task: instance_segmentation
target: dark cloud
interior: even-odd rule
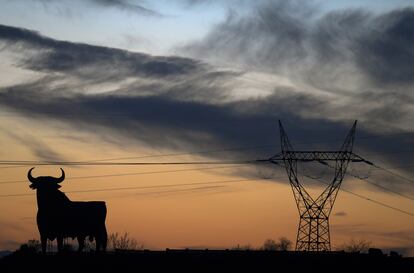
[[[414,8],[406,8],[375,17],[370,21],[369,30],[361,37],[358,45],[359,47],[357,62],[360,67],[372,78],[380,84],[414,84],[414,67],[411,65],[414,61]]]
[[[31,55],[24,59],[21,65],[28,69],[49,73],[61,73],[70,74],[81,78],[114,80],[134,76],[157,77],[155,78],[174,76],[198,72],[203,69],[202,65],[197,61],[188,58],[172,57],[161,57],[138,53],[133,53],[123,50],[112,48],[73,43],[64,41],[58,41],[41,35],[33,31],[0,25],[0,38],[6,45],[10,45],[21,54],[29,54],[34,48],[38,50],[35,55]]]
[[[226,20],[214,27],[206,37],[184,47],[182,53],[223,65],[236,64],[248,71],[262,71],[272,74],[283,75],[296,83],[333,95],[328,97],[313,95],[287,95],[275,102],[275,107],[279,107],[282,102],[289,106],[290,112],[302,117],[307,116],[321,120],[342,117],[360,119],[360,125],[369,127],[368,131],[380,133],[382,137],[373,136],[358,140],[356,147],[360,152],[399,151],[411,145],[405,136],[412,135],[413,129],[410,122],[413,118],[413,97],[412,93],[414,68],[411,64],[414,60],[414,39],[412,23],[414,16],[414,9],[409,7],[378,14],[362,9],[342,10],[323,13],[310,2],[298,1],[261,1],[249,12],[230,12]],[[405,165],[413,159],[408,154],[394,153],[379,156],[388,164]],[[393,180],[388,174],[382,174],[383,180]],[[386,132],[396,134],[391,137],[383,134]],[[274,94],[280,94],[280,89],[276,88]],[[362,132],[358,128],[357,136]],[[314,139],[321,138],[322,133]]]
[[[146,1],[138,0],[88,0],[84,1],[84,0],[79,2],[84,2],[92,4],[99,7],[108,8],[114,8],[122,11],[131,12],[139,15],[150,16],[161,16],[160,13],[148,7]],[[44,5],[59,5],[65,2],[71,4],[74,8],[78,8],[76,6],[80,4],[80,3],[72,0],[68,1],[56,0],[31,0],[33,1],[40,2]]]
[[[241,63],[247,66],[256,68],[265,67],[269,68],[273,71],[282,68],[286,63],[301,60],[305,53],[303,46],[304,46],[305,37],[308,31],[304,20],[304,16],[309,16],[307,9],[297,8],[290,2],[277,1],[277,2],[265,6],[260,5],[250,13],[239,15],[234,11],[230,12],[225,22],[217,25],[210,33],[207,37],[200,41],[185,47],[185,51],[192,53],[197,56],[205,56],[206,58],[230,60]]]
[[[253,100],[215,105],[189,101],[181,101],[164,95],[154,96],[140,96],[118,93],[87,95],[78,94],[67,97],[53,91],[53,87],[43,82],[39,84],[16,86],[9,88],[0,93],[0,100],[3,106],[12,108],[39,121],[53,119],[68,123],[76,130],[82,129],[94,132],[98,135],[112,136],[114,142],[125,147],[137,142],[153,147],[192,152],[199,150],[224,149],[231,147],[252,147],[261,144],[274,145],[261,150],[247,150],[230,153],[208,154],[208,156],[218,159],[241,159],[266,158],[279,151],[276,120],[280,118],[285,121],[286,128],[294,147],[309,149],[335,149],[339,147],[351,123],[337,123],[319,119],[304,119],[291,112],[290,107],[303,107],[300,99],[272,97],[261,100]],[[378,151],[379,147],[391,150],[401,149],[401,143],[405,140],[411,146],[410,135],[400,135],[384,136],[371,134],[363,129],[359,129],[355,147],[368,151]],[[392,164],[403,165],[412,164],[412,160],[398,154],[391,155],[396,161]],[[383,175],[376,183],[381,183],[385,186],[389,186],[389,181],[395,181],[392,176],[387,177]],[[401,183],[395,183],[392,187],[398,190],[405,188]],[[378,155],[367,156],[371,161],[384,156]],[[354,173],[365,175],[367,171],[353,170]],[[316,99],[313,103],[307,102],[313,108],[319,103]]]
[[[315,7],[302,1],[264,1],[257,5],[251,13],[239,15],[235,12],[231,12],[226,21],[218,25],[202,40],[186,46],[183,52],[195,56],[223,62],[238,62],[246,68],[264,70],[284,74],[304,80],[308,83],[315,83],[319,87],[326,87],[330,81],[342,78],[348,79],[347,73],[353,77],[361,73],[372,83],[376,85],[388,84],[399,85],[413,84],[414,67],[410,64],[414,62],[414,8],[406,8],[377,15],[362,9],[338,11],[323,14]]]
[[[47,122],[51,119],[66,122],[74,131],[83,130],[92,131],[126,147],[138,143],[143,143],[151,147],[172,149],[191,152],[199,150],[224,149],[231,147],[249,147],[261,145],[278,145],[277,119],[283,120],[294,147],[300,149],[335,149],[340,146],[354,118],[358,118],[358,113],[347,113],[347,119],[331,119],[329,116],[342,110],[327,97],[307,92],[301,92],[292,87],[276,85],[272,93],[266,96],[247,99],[228,99],[229,92],[233,89],[232,85],[243,73],[235,71],[221,71],[194,59],[175,57],[161,57],[109,48],[53,40],[31,31],[0,25],[0,42],[7,44],[7,50],[20,51],[19,65],[24,68],[45,73],[39,79],[0,89],[0,105],[34,119]],[[371,116],[370,127],[358,127],[356,145],[361,152],[395,151],[404,146],[412,146],[413,132],[396,131],[393,135],[369,129],[382,122]],[[278,147],[272,146],[265,150],[242,150],[232,153],[209,154],[216,159],[241,159],[266,158],[278,152]],[[394,165],[412,164],[414,159],[403,154],[395,154],[386,158]],[[105,92],[87,92],[98,83],[110,84],[119,83],[113,90]],[[396,182],[393,186],[399,190],[407,188]],[[386,156],[376,154],[372,160]],[[398,119],[404,118],[404,113],[400,113]],[[128,84],[122,81],[133,78]]]
[[[347,213],[343,211],[338,211],[340,212],[337,212],[333,215],[336,216],[342,217],[347,216]]]

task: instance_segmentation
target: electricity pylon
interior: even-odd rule
[[[281,122],[279,120],[281,152],[269,159],[270,162],[277,164],[283,162],[288,176],[300,216],[296,245],[296,251],[331,251],[329,224],[329,216],[331,212],[336,198],[347,169],[349,162],[361,162],[370,163],[352,152],[357,121],[355,121],[339,151],[295,151],[292,146],[284,129]],[[321,194],[315,200],[310,196],[302,184],[298,181],[297,162],[309,162],[316,161],[329,166],[327,161],[331,161],[335,162],[335,170],[333,179]]]

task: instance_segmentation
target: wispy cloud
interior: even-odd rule
[[[52,0],[31,0],[42,3],[44,6],[55,5],[60,5],[64,4],[70,6],[75,10],[79,10],[79,7],[86,3],[91,4],[97,7],[108,8],[112,8],[127,12],[133,13],[138,15],[147,16],[161,16],[160,13],[150,8],[147,1],[139,0],[90,0],[76,1],[70,0],[72,1]]]
[[[194,58],[154,56],[111,48],[55,40],[29,30],[0,25],[0,40],[6,51],[19,51],[18,65],[22,68],[43,73],[38,79],[0,89],[0,105],[30,116],[63,121],[73,128],[95,132],[99,135],[112,136],[115,142],[127,146],[136,141],[154,147],[186,151],[255,146],[259,144],[277,144],[276,119],[283,119],[294,144],[298,142],[308,142],[307,147],[338,147],[350,126],[352,118],[361,119],[364,127],[358,129],[356,148],[368,152],[401,150],[402,145],[412,145],[414,130],[410,124],[412,94],[401,92],[412,84],[404,78],[398,85],[395,79],[389,79],[385,89],[378,90],[374,88],[379,81],[369,84],[370,88],[364,90],[338,91],[329,84],[327,89],[316,88],[317,84],[299,79],[297,85],[288,86],[275,82],[271,92],[265,96],[244,98],[237,96],[237,90],[244,87],[239,82],[247,73],[242,70],[222,70]],[[306,37],[301,21],[293,20],[289,14],[280,15],[278,9],[269,9],[272,13],[263,17],[261,21],[275,19],[277,25],[258,24],[273,30],[257,30],[258,49],[278,48],[279,43],[288,43],[281,47],[289,50]],[[278,67],[272,68],[273,61],[289,68],[290,64],[299,65],[299,61],[292,52],[302,52],[298,47],[283,57],[282,51],[272,57],[270,52],[262,51],[269,60],[263,62],[267,70],[283,74]],[[236,42],[243,44],[246,38],[244,29],[238,34],[239,25],[248,27],[253,19],[249,17],[235,20],[230,18],[222,28],[228,30],[229,44]],[[277,150],[265,151],[245,150],[230,154],[220,154],[220,158],[251,158],[272,156]],[[371,160],[387,158],[393,160],[395,165],[406,165],[412,163],[414,159],[406,154],[375,155]],[[249,45],[244,52],[237,43],[233,48],[241,58],[261,60],[261,55],[251,54]],[[199,51],[204,47],[207,55],[212,52],[206,45],[219,32],[216,28],[203,43],[189,46],[191,50]],[[274,32],[281,32],[284,38],[269,38],[271,43],[267,46],[262,45],[261,38]],[[394,21],[411,14],[409,10],[397,11]],[[324,77],[335,78],[336,70],[327,69]],[[221,51],[223,59],[231,57],[230,48]],[[328,58],[326,63],[332,66],[341,63]],[[383,124],[390,124],[393,134],[383,128]],[[263,71],[252,61],[252,69]],[[393,92],[389,86],[403,88]],[[118,135],[125,136],[120,143]],[[293,80],[298,78],[288,73]],[[222,41],[217,38],[218,47]],[[308,66],[305,57],[304,66]],[[319,143],[308,143],[312,140]],[[394,13],[381,16],[390,16]]]
[[[400,85],[413,84],[413,68],[409,65],[414,59],[414,54],[412,50],[414,42],[414,8],[406,8],[392,11],[381,14],[375,14],[363,9],[341,10],[325,14],[318,11],[316,7],[306,1],[264,1],[255,6],[250,13],[243,13],[231,12],[226,20],[214,28],[207,37],[198,42],[186,46],[184,51],[194,53],[191,55],[208,59],[237,62],[250,68],[266,70],[279,73],[286,73],[290,76],[299,76],[309,83],[313,82],[319,86],[328,82],[333,76],[337,80],[348,75],[358,80],[357,73],[363,73],[368,79],[370,84],[380,85],[385,84],[393,84]]]
[[[89,0],[89,1],[101,6],[106,7],[112,7],[117,8],[122,10],[135,12],[139,14],[146,15],[155,16],[159,16],[160,14],[156,11],[152,9],[145,7],[146,1],[138,0]]]
[[[0,131],[2,131],[13,139],[21,143],[29,148],[37,158],[47,161],[64,161],[66,160],[64,156],[60,154],[52,148],[46,143],[40,139],[39,139],[34,135],[29,134],[20,132],[18,133],[13,132],[13,130],[2,130],[0,127]]]
[[[285,76],[307,89],[322,92],[330,101],[316,111],[322,116],[329,118],[350,116],[352,112],[360,118],[375,122],[373,127],[397,127],[412,130],[413,104],[412,88],[414,83],[414,69],[411,64],[414,60],[414,8],[407,8],[376,14],[363,9],[343,10],[326,13],[322,13],[312,5],[303,1],[265,1],[257,5],[248,13],[231,12],[227,19],[216,27],[203,39],[183,47],[182,53],[192,57],[199,58],[223,65],[231,63],[247,70],[260,71]]]

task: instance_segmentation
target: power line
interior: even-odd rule
[[[389,169],[385,168],[382,167],[377,165],[378,164],[374,164],[372,165],[378,169],[382,170],[396,177],[398,177],[408,182],[413,183],[414,183],[414,179],[408,178],[406,177],[391,171]]]
[[[391,206],[382,202],[375,200],[365,196],[352,192],[343,188],[340,188],[341,190],[358,197],[366,200],[377,204],[387,208],[395,210],[408,215],[410,216],[414,216],[414,213],[409,212],[398,208],[393,206]]]
[[[151,155],[139,157],[133,157],[113,158],[103,159],[84,161],[78,161],[73,163],[77,163],[82,164],[84,163],[88,164],[91,163],[103,161],[116,160],[128,159],[141,158],[152,157],[165,156],[186,155],[191,153],[184,153],[180,154],[171,154],[155,155]],[[33,161],[14,161],[10,163],[25,162],[25,165],[21,165],[13,166],[9,167],[5,166],[0,167],[0,169],[4,168],[8,168],[25,167],[33,165],[43,165],[54,164],[58,165],[65,162]],[[382,171],[398,169],[403,169],[410,168],[414,166],[414,164],[408,164],[410,165],[405,165],[389,168],[385,168],[376,166],[378,171]],[[158,164],[162,164],[167,165],[172,163],[165,162],[157,163],[150,162],[145,164],[151,165]],[[227,163],[231,165],[231,162],[237,162],[233,164],[240,164],[240,162],[247,162],[245,161],[231,161]],[[179,164],[194,164],[196,163],[190,162],[183,162]],[[223,164],[216,160],[215,162],[211,162],[211,164]],[[3,165],[8,165],[5,163],[10,161],[3,161]],[[258,160],[258,162],[262,162],[267,160]],[[116,165],[123,162],[115,162]],[[201,164],[208,164],[210,163],[204,162]],[[127,161],[123,163],[129,164]],[[42,164],[46,162],[48,164]],[[111,162],[106,164],[112,164]],[[0,164],[1,165],[2,160]],[[250,163],[245,163],[248,164]],[[74,165],[76,164],[71,164]],[[394,174],[396,173],[391,173]]]
[[[207,150],[195,151],[191,152],[179,153],[174,153],[155,155],[136,156],[130,157],[120,157],[114,158],[100,159],[81,161],[79,162],[97,162],[115,160],[135,159],[144,158],[164,157],[173,156],[177,156],[194,154],[213,153],[233,151],[250,150],[262,149],[272,147],[276,147],[279,145],[271,144],[267,144],[263,145],[247,147],[241,147],[225,149]],[[22,161],[17,160],[10,164],[5,161],[0,164],[1,165],[9,165],[7,166],[0,166],[0,168],[9,168],[24,167],[28,165],[27,161],[21,162],[25,165],[18,164],[16,163]],[[338,141],[341,139],[330,139],[332,140],[318,141],[308,141],[296,143],[294,144],[305,144],[320,143],[324,143],[328,141]],[[379,154],[400,153],[411,152],[413,151],[402,150],[400,151],[393,151],[374,153],[369,154]],[[360,137],[359,139],[371,138],[376,136],[371,136],[369,137]],[[36,160],[31,162],[37,162]],[[46,165],[45,163],[41,165]],[[407,166],[413,166],[409,165]]]
[[[358,194],[349,190],[345,189],[342,187],[339,189],[341,190],[348,193],[363,199],[369,201],[387,208],[395,210],[408,215],[414,217],[414,213],[409,212],[399,208],[389,205],[379,201],[373,199],[360,194]],[[330,184],[320,179],[314,178],[315,177],[306,176],[312,179],[316,180],[326,185],[330,185]]]
[[[371,181],[367,179],[365,181],[370,184],[382,189],[383,190],[387,191],[400,196],[404,198],[408,199],[412,201],[414,201],[414,198],[409,196],[396,191],[388,188],[386,187]]]
[[[70,179],[80,179],[108,177],[124,176],[135,175],[156,174],[159,173],[168,173],[199,170],[217,169],[221,167],[210,167],[208,168],[199,168],[179,170],[159,171],[146,172],[132,173],[117,174],[107,175],[82,176],[78,177],[73,177]],[[368,183],[369,183],[381,189],[398,195],[407,199],[414,201],[414,198],[388,188],[384,186],[378,184],[367,179],[363,179],[360,177],[354,174],[348,172],[348,174],[359,179],[364,180]],[[23,183],[27,182],[25,181],[27,180],[20,180],[16,181],[4,181],[0,182],[0,184]],[[163,164],[172,164],[170,163],[161,163]],[[333,168],[333,166],[327,165],[331,168]],[[381,168],[381,170],[385,170],[387,169]],[[203,163],[204,165],[204,162],[197,162],[199,163]],[[225,162],[220,162],[220,164],[224,163]],[[173,162],[176,164],[179,162]],[[184,162],[183,162],[181,163],[188,164]],[[155,164],[161,164],[159,163],[154,163]],[[149,163],[152,165],[153,163]],[[227,168],[229,167],[225,167],[223,168]],[[129,164],[131,163],[126,163]],[[235,166],[230,166],[233,167]]]
[[[102,189],[80,190],[68,191],[65,193],[72,193],[95,192],[104,192],[108,191],[129,190],[144,189],[159,188],[172,187],[189,186],[210,184],[231,183],[235,183],[251,181],[264,180],[268,180],[278,178],[284,178],[282,176],[280,177],[264,178],[256,179],[258,178],[253,179],[233,180],[213,181],[209,182],[189,183],[173,184],[167,185],[145,186],[129,187],[107,188]],[[353,192],[345,189],[342,186],[341,190],[358,197],[363,199],[377,204],[400,212],[406,214],[410,216],[414,216],[414,214],[410,212],[391,206],[381,202],[359,194]],[[33,196],[33,194],[5,194],[0,196],[0,198],[12,197]],[[330,184],[323,181],[324,180],[317,179],[313,177],[309,177],[309,178],[320,181],[324,184],[328,185]]]
[[[414,198],[396,191],[379,184],[375,183],[376,182],[371,181],[367,178],[363,178],[348,171],[347,170],[347,174],[351,176],[364,181],[381,189],[392,193],[400,196],[409,200],[414,201]],[[325,165],[329,167],[330,168],[335,169],[335,167],[334,167],[329,164],[325,162],[322,164]],[[310,176],[306,176],[309,177],[310,179]]]
[[[138,172],[128,173],[124,173],[112,174],[102,175],[80,176],[68,177],[67,180],[87,179],[94,178],[115,177],[127,176],[144,175],[150,174],[171,173],[179,172],[194,171],[205,170],[218,169],[233,168],[237,167],[241,167],[241,165],[235,165],[233,166],[229,165],[231,166],[217,167],[193,168],[189,169],[180,169],[161,171]],[[28,183],[28,181],[26,180],[16,180],[12,181],[0,181],[0,185],[3,184],[24,183]]]
[[[247,150],[251,150],[262,149],[272,147],[276,147],[279,145],[273,144],[265,144],[263,145],[254,146],[246,147],[239,147],[226,149],[222,149],[204,150],[190,152],[180,153],[173,153],[154,155],[137,156],[127,157],[122,157],[102,159],[90,160],[85,161],[87,162],[96,162],[100,161],[119,160],[132,159],[147,158],[160,157],[177,156],[195,154],[212,153],[232,151]],[[309,144],[322,143],[343,140],[338,138],[336,139],[329,139],[322,141],[313,141],[297,142],[294,144]],[[401,153],[414,152],[414,151],[404,150],[399,151],[388,151],[386,152],[368,153],[372,155],[378,154]],[[366,137],[360,137],[356,139],[364,139],[375,138],[375,136],[368,136]]]
[[[339,189],[341,190],[348,193],[363,199],[374,203],[387,208],[403,213],[407,215],[412,216],[414,217],[414,213],[392,206],[384,203],[365,196],[360,194],[355,193],[342,187]],[[320,179],[304,174],[304,176],[308,177],[309,178],[320,182],[326,185],[330,186],[331,184]],[[283,167],[279,165],[275,165],[278,166],[281,168]]]
[[[369,153],[364,152],[364,154],[372,155],[387,154],[392,154],[409,153],[414,153],[414,150],[400,150],[398,151],[390,151],[374,152],[367,152]],[[358,150],[357,148],[356,150]]]
[[[0,165],[16,165],[20,166],[35,165],[82,165],[97,166],[101,165],[105,166],[114,165],[185,165],[190,164],[194,165],[209,164],[247,164],[263,162],[268,160],[257,160],[235,161],[219,161],[183,162],[105,162],[103,161],[150,157],[171,156],[199,153],[208,153],[238,150],[253,149],[262,148],[277,145],[262,145],[258,146],[245,148],[226,149],[218,150],[202,151],[186,153],[180,153],[157,155],[150,155],[138,157],[127,157],[112,159],[102,159],[91,161],[64,162],[50,161],[0,161]],[[195,170],[197,169],[188,169],[184,170],[158,171],[156,172],[132,173],[123,174],[77,177],[72,179],[92,178],[118,176],[158,173],[162,173]],[[387,169],[374,164],[375,168],[382,170],[407,181],[414,183],[414,180],[408,178],[395,173]],[[367,180],[367,182],[385,190],[409,199],[414,200],[413,198],[407,196]],[[382,203],[362,196],[363,198],[376,203],[384,205],[387,207],[392,208],[391,206]],[[0,182],[0,184],[26,182],[24,181],[6,181],[4,182]],[[211,169],[209,168],[197,168],[199,170],[206,169]],[[357,196],[361,196],[357,194],[347,191],[348,192]],[[394,209],[402,211],[396,207]],[[11,195],[14,196],[22,196],[20,195]],[[352,175],[360,179],[360,177]],[[308,177],[314,179],[314,177]],[[80,190],[75,192],[81,192]],[[411,215],[413,214],[407,213]]]
[[[241,147],[225,149],[203,150],[190,152],[180,153],[169,153],[167,154],[149,155],[140,156],[124,157],[109,158],[103,159],[99,159],[80,161],[81,162],[98,162],[105,161],[118,160],[137,159],[148,158],[163,157],[178,156],[196,154],[218,153],[221,152],[237,151],[248,150],[254,150],[267,148],[272,147],[276,147],[276,145],[272,144],[267,144],[269,145],[264,145],[245,147]],[[17,165],[13,164],[13,166],[0,166],[0,169],[5,168],[27,167],[26,166],[28,165]],[[6,164],[0,164],[1,165],[8,165]]]
[[[142,165],[146,166],[151,165],[206,165],[229,164],[249,164],[258,163],[266,160],[245,160],[243,161],[205,161],[183,162],[100,162],[92,161],[88,162],[84,161],[0,161],[0,165],[14,165],[39,166],[44,165],[48,166],[52,165],[73,166],[133,166]]]
[[[274,178],[255,178],[253,179],[231,180],[212,181],[208,182],[188,183],[173,184],[169,184],[149,186],[122,187],[108,188],[102,188],[86,190],[78,190],[68,191],[65,193],[74,193],[95,192],[100,192],[113,191],[124,190],[147,189],[157,188],[174,187],[190,186],[199,185],[212,184],[233,183],[237,183],[242,182],[262,180],[267,180],[272,179]],[[23,194],[8,194],[0,195],[0,198],[9,197],[34,196],[33,195],[35,194],[25,194],[21,193]],[[273,177],[276,178],[280,178],[278,177]]]
[[[267,148],[271,147],[275,147],[277,146],[273,144],[269,144],[267,145],[263,145],[247,147],[239,147],[235,148],[223,149],[203,150],[190,152],[180,153],[173,153],[153,155],[136,156],[124,157],[109,158],[101,159],[90,160],[80,161],[81,162],[97,162],[117,160],[135,159],[161,157],[178,156],[196,154],[216,153],[223,152],[235,151],[250,150],[254,150]],[[20,162],[21,161],[18,160],[14,161],[12,166],[0,166],[0,169],[5,168],[10,168],[23,167],[27,166],[26,162],[25,161],[25,165],[15,165],[16,162]],[[9,165],[4,162],[4,164],[0,164],[1,165]],[[37,161],[32,161],[35,162]]]
[[[173,165],[196,164],[245,164],[256,163],[266,161],[264,160],[253,160],[249,161],[231,161],[209,162],[154,162],[156,163],[148,162],[38,162],[37,164],[33,161],[24,161],[28,164],[33,165],[105,165],[166,165]],[[384,190],[408,199],[413,201],[414,199],[411,197],[390,189],[386,187],[365,179],[365,181],[375,186]],[[148,174],[168,172],[173,172],[184,171],[186,170],[173,170],[171,171],[162,171],[139,173],[133,173],[133,175],[144,174]],[[374,165],[377,168],[388,172],[392,174],[405,179],[413,183],[414,181],[407,178],[394,173],[384,168]],[[4,182],[0,182],[0,184],[15,183],[20,183],[24,181],[6,181]],[[83,178],[93,178],[106,177],[104,176],[90,176],[86,177],[80,177]],[[349,174],[359,179],[364,180],[364,179],[351,173]],[[109,176],[121,176],[119,175],[106,175]],[[207,169],[205,168],[197,168],[200,169]],[[333,168],[332,166],[328,165],[329,167]],[[125,175],[130,175],[129,173]]]
[[[248,150],[264,149],[273,146],[277,145],[261,145],[259,146],[244,147],[224,149],[208,150],[203,150],[190,152],[180,153],[173,153],[153,155],[136,156],[126,157],[121,157],[101,159],[97,159],[81,161],[76,161],[76,163],[91,163],[118,160],[137,159],[148,158],[163,157],[178,156],[196,154],[216,153],[221,152]],[[1,168],[8,168],[23,167],[27,166],[28,162],[43,162],[41,161],[32,161],[16,160],[12,161],[0,160],[0,165],[16,165],[12,167],[6,166],[0,167]],[[47,163],[59,163],[56,161],[52,162],[44,161]],[[23,165],[17,165],[18,162],[22,162]],[[10,162],[10,164],[6,163]],[[187,163],[182,163],[185,164]]]
[[[94,178],[115,177],[126,176],[145,175],[149,174],[172,173],[179,172],[194,171],[209,170],[214,169],[218,169],[238,167],[239,166],[227,166],[223,167],[211,167],[203,168],[181,169],[176,170],[156,171],[144,172],[122,173],[117,174],[99,175],[71,177],[67,180],[88,179]],[[384,190],[408,199],[414,201],[414,198],[411,197],[378,184],[367,179],[364,179],[352,173],[348,172],[348,174],[358,179],[366,181],[366,182]],[[16,181],[1,181],[0,184],[27,183],[27,180],[18,180]],[[331,168],[335,168],[332,165],[327,165]],[[309,177],[311,176],[306,176]]]
[[[414,164],[409,164],[407,165],[403,165],[397,166],[390,168],[383,168],[387,170],[403,169],[412,168],[414,165]],[[378,168],[375,170],[372,171],[380,171],[383,169],[381,168]]]

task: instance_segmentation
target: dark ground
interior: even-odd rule
[[[337,253],[338,252],[324,253],[306,253],[263,251],[208,250],[168,250],[166,251],[151,251],[117,252],[103,254],[87,253],[47,254],[47,255],[24,253],[15,253],[0,260],[0,272],[108,272],[241,272],[374,272],[407,272],[414,273],[414,258],[408,258],[396,256],[392,257],[384,255]]]

